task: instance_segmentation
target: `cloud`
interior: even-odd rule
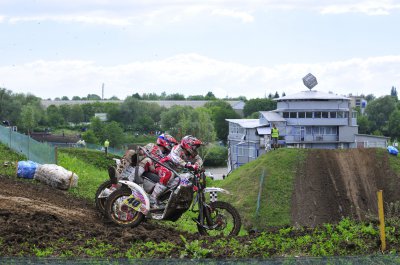
[[[121,18],[114,16],[109,16],[111,15],[104,16],[96,14],[71,14],[67,15],[52,15],[30,16],[19,16],[8,18],[7,21],[12,24],[20,23],[25,22],[42,22],[47,21],[61,23],[69,22],[89,24],[107,25],[118,26],[124,26],[131,25],[132,23],[129,18]]]
[[[33,21],[47,21],[64,23],[68,22],[118,26],[142,24],[148,25],[189,21],[197,18],[214,17],[237,20],[247,23],[257,20],[255,13],[262,14],[267,11],[304,10],[325,14],[360,13],[368,15],[387,15],[400,9],[400,5],[393,0],[374,1],[368,0],[351,0],[347,1],[341,0],[334,1],[296,0],[253,0],[245,1],[223,0],[211,0],[199,1],[195,0],[175,1],[162,0],[142,1],[111,1],[105,0],[75,1],[52,1],[46,0],[36,1],[32,4],[20,0],[0,2],[0,23],[19,23]],[[18,7],[24,5],[24,10]]]
[[[196,54],[182,54],[163,59],[110,66],[99,65],[92,61],[37,61],[16,66],[6,66],[0,67],[0,76],[3,76],[0,86],[11,90],[15,93],[30,93],[43,98],[82,96],[89,94],[96,94],[101,95],[101,84],[105,83],[105,98],[110,97],[114,95],[122,99],[135,93],[154,93],[161,94],[164,90],[167,94],[178,93],[186,95],[204,95],[211,90],[218,98],[243,96],[250,98],[263,97],[270,93],[283,92],[287,95],[306,90],[301,78],[310,72],[316,76],[319,84],[314,89],[343,95],[354,94],[372,94],[379,96],[389,94],[392,86],[399,86],[400,74],[400,56],[389,56],[366,58],[356,58],[343,61],[328,62],[319,64],[291,64],[277,65],[273,67],[254,67],[233,62],[221,61]]]
[[[332,14],[353,13],[362,13],[368,15],[389,15],[391,12],[400,10],[400,4],[396,4],[389,0],[385,1],[361,1],[351,2],[340,4],[329,4],[320,8],[320,12],[323,14]]]

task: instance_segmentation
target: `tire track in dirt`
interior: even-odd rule
[[[339,221],[344,217],[349,217],[359,220],[364,220],[369,216],[377,216],[377,199],[376,192],[382,189],[384,192],[384,199],[385,203],[395,202],[400,200],[400,189],[393,188],[393,183],[400,183],[400,178],[389,168],[388,153],[378,154],[376,149],[321,150],[315,149],[309,151],[304,164],[298,168],[298,170],[295,181],[295,187],[292,198],[292,224],[296,225],[314,227],[323,223],[334,223]]]

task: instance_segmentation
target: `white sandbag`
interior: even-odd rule
[[[76,187],[78,183],[78,177],[75,173],[71,172],[60,166],[53,164],[44,164],[37,167],[34,178],[38,180],[55,188],[66,190],[72,187]]]

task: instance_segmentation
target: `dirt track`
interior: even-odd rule
[[[97,213],[93,204],[83,200],[78,200],[67,193],[35,182],[17,180],[12,177],[0,176],[0,237],[5,245],[20,245],[22,251],[29,245],[40,245],[40,242],[55,241],[61,238],[69,239],[77,245],[84,245],[87,239],[95,238],[100,241],[108,242],[123,251],[130,247],[133,242],[138,241],[173,242],[178,245],[183,245],[180,234],[184,235],[187,240],[198,239],[196,235],[187,234],[163,227],[153,222],[147,222],[134,229],[124,229],[108,223]],[[388,156],[378,157],[373,150],[358,149],[354,150],[311,150],[304,164],[298,171],[292,203],[292,219],[294,225],[315,226],[322,223],[339,221],[342,216],[349,216],[361,220],[371,213],[375,216],[377,211],[376,191],[383,188],[385,201],[400,201],[400,190],[397,186],[400,182],[400,178],[389,169]],[[18,255],[18,251],[7,255]]]
[[[383,190],[384,202],[393,202],[400,201],[400,190],[398,186],[400,182],[400,177],[395,174],[389,167],[388,154],[385,153],[379,156],[374,149],[352,149],[348,150],[312,150],[310,151],[303,167],[299,168],[295,183],[295,189],[292,198],[292,223],[295,225],[308,226],[312,227],[322,223],[326,223],[339,221],[344,216],[349,216],[357,220],[364,220],[368,217],[377,216],[377,190]]]
[[[40,242],[54,241],[60,238],[72,239],[77,245],[86,243],[86,240],[94,237],[98,240],[107,242],[122,249],[129,248],[130,244],[138,240],[143,241],[153,241],[157,242],[166,241],[181,243],[180,233],[172,229],[167,229],[156,224],[145,223],[134,229],[125,229],[116,226],[103,220],[101,216],[97,213],[93,205],[83,200],[78,200],[64,191],[59,190],[37,183],[27,182],[13,179],[8,177],[0,176],[0,184],[2,188],[0,192],[0,238],[3,238],[6,245],[17,245],[24,242],[31,244],[40,245]],[[183,233],[186,238],[190,239],[193,236]],[[22,251],[25,244],[21,244]]]

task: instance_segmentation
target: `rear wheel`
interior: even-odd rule
[[[199,233],[202,235],[217,236],[233,236],[238,235],[241,227],[241,219],[239,214],[235,208],[230,204],[226,202],[218,201],[209,204],[209,207],[205,207],[204,223],[208,228],[208,229],[201,226],[197,225]]]
[[[97,209],[101,214],[105,215],[105,205],[107,198],[108,197],[104,197],[100,198],[99,197],[103,190],[108,189],[112,186],[111,180],[106,180],[108,181],[103,182],[98,188],[96,192],[95,199],[95,204]]]
[[[141,223],[144,218],[144,216],[141,212],[137,211],[130,206],[130,203],[127,203],[127,199],[129,202],[132,198],[132,192],[128,187],[123,187],[110,194],[106,202],[105,207],[107,217],[114,223],[121,226],[130,227],[135,227]]]

